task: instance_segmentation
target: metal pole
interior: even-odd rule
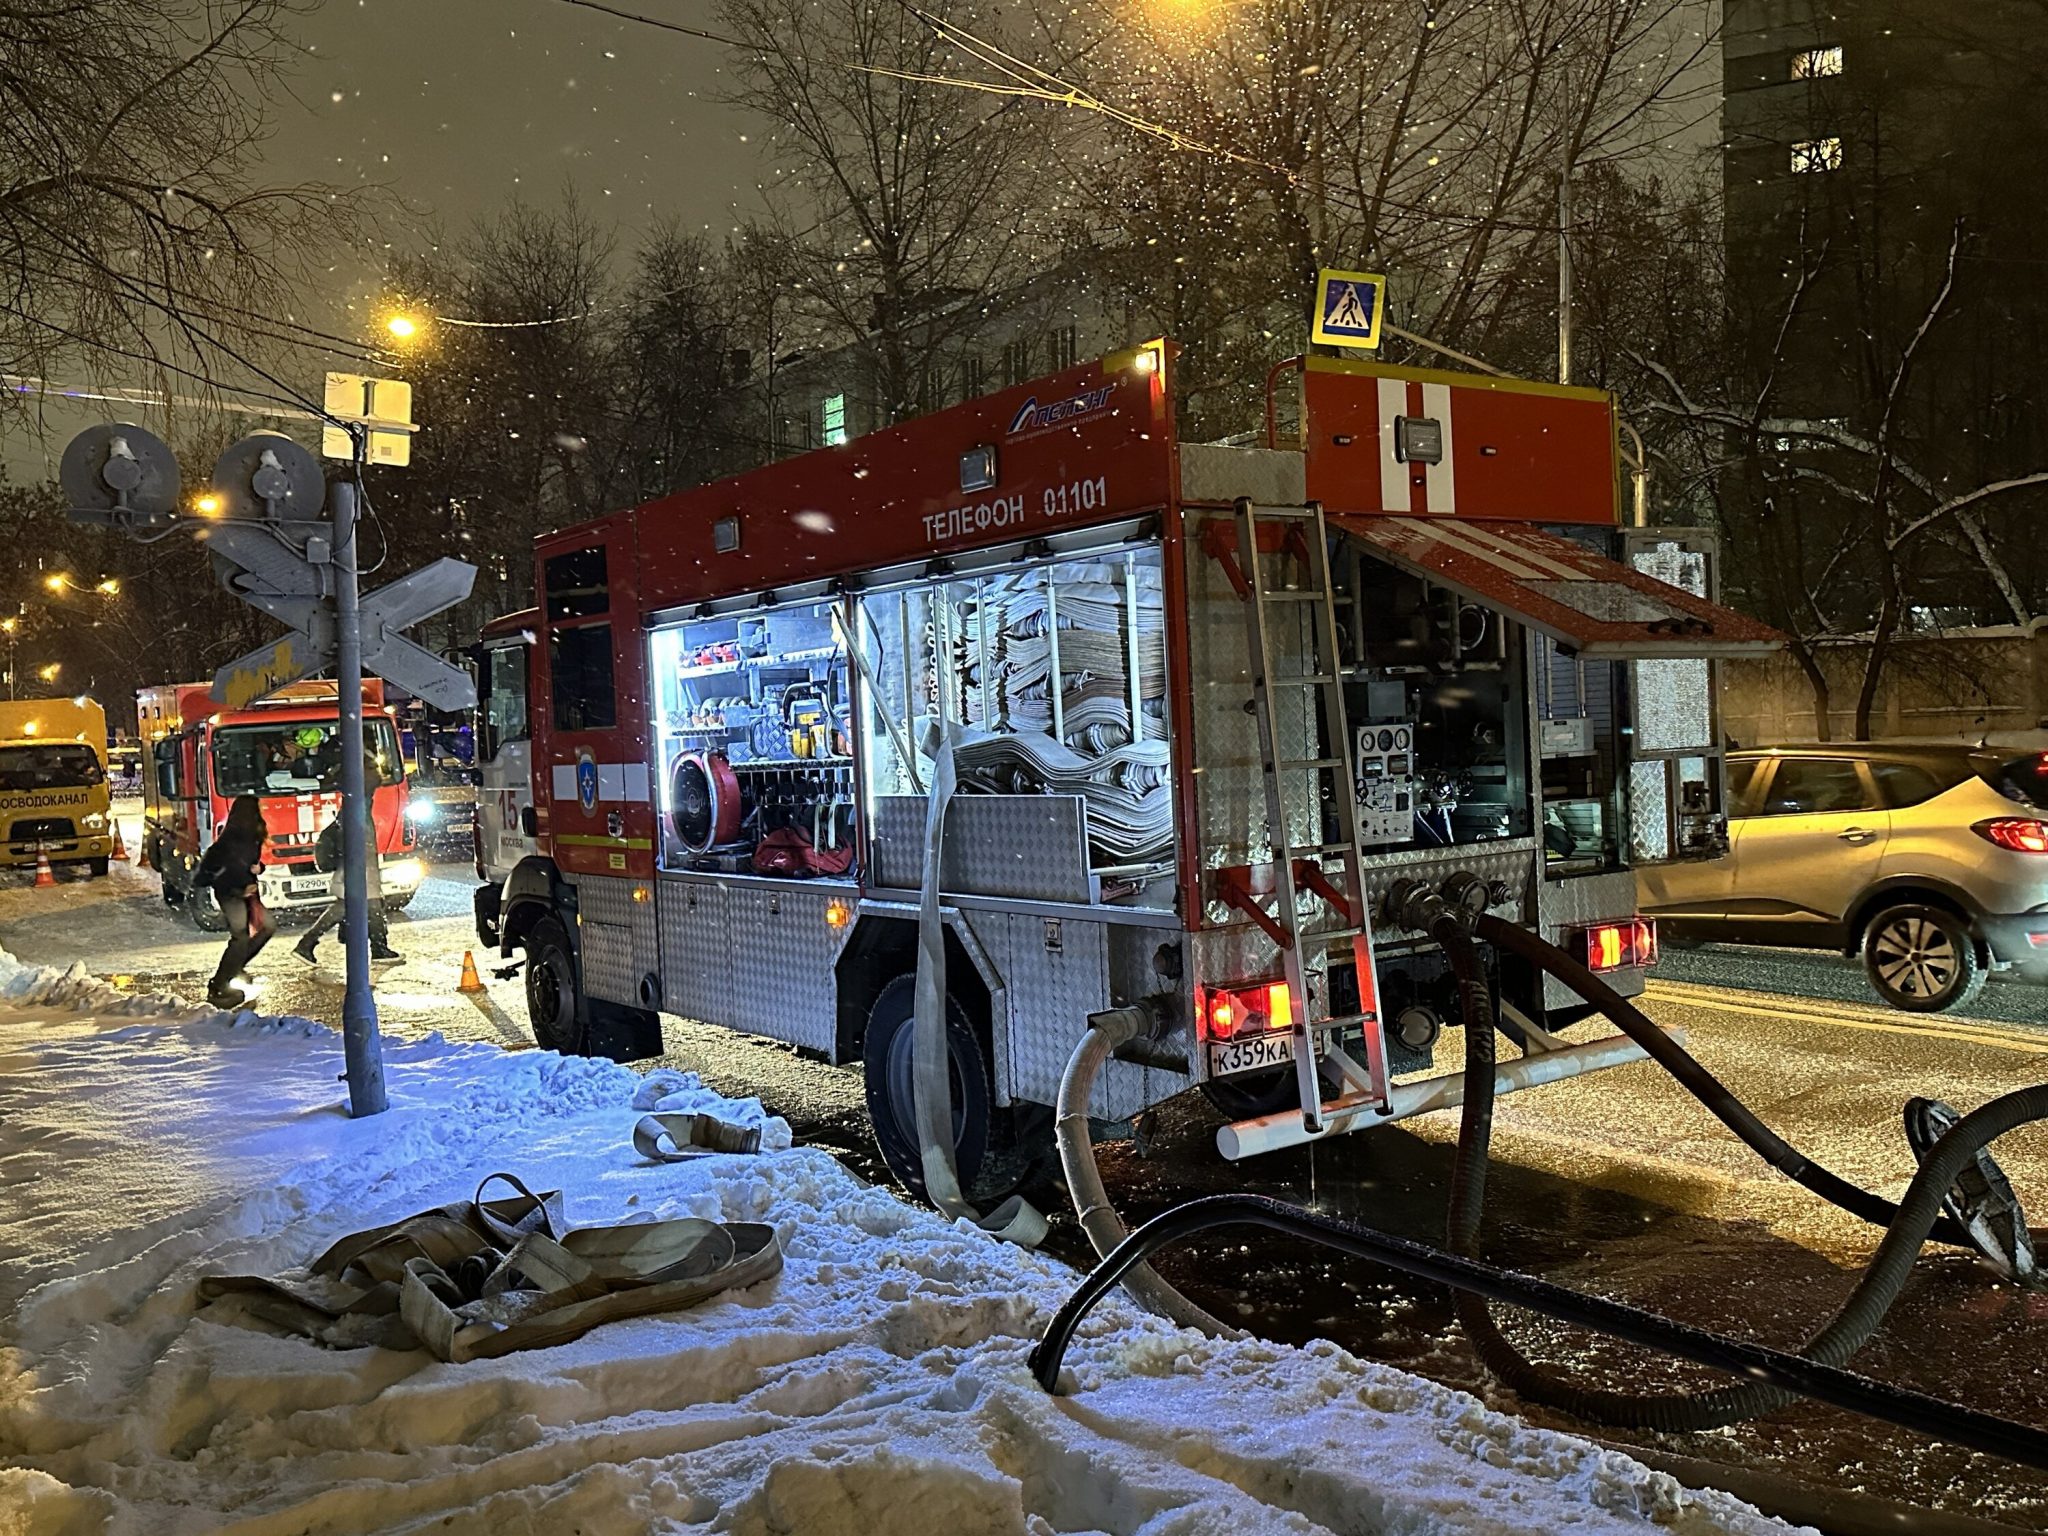
[[[1558,181],[1558,259],[1559,281],[1558,312],[1558,382],[1563,385],[1572,383],[1573,275],[1570,242],[1570,169],[1568,165]]]
[[[366,845],[364,812],[370,805],[364,771],[364,742],[355,486],[343,480],[331,488],[336,621],[336,672],[342,744],[342,850],[344,881],[344,918],[342,927],[346,969],[343,1029],[351,1114],[357,1118],[382,1113],[387,1107],[376,1007],[371,985],[366,858],[377,857],[376,850]]]

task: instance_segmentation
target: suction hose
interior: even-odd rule
[[[1693,1056],[1584,965],[1527,930],[1489,914],[1481,914],[1472,926],[1475,935],[1555,976],[1613,1022],[1759,1156],[1810,1192],[1875,1226],[1888,1226],[1902,1208],[1811,1161],[1767,1126]],[[1967,1231],[1957,1222],[1943,1216],[1935,1221],[1931,1234],[1938,1241],[1962,1247],[1975,1247]],[[1455,969],[1458,958],[1447,949]]]
[[[1064,1175],[1077,1218],[1099,1257],[1106,1257],[1130,1235],[1111,1203],[1097,1166],[1089,1126],[1089,1106],[1095,1081],[1103,1065],[1117,1047],[1151,1030],[1153,1016],[1142,1007],[1125,1007],[1093,1015],[1064,1072],[1056,1101],[1056,1140]],[[1212,1336],[1239,1338],[1243,1332],[1219,1321],[1161,1278],[1148,1264],[1138,1264],[1121,1277],[1124,1288],[1143,1305],[1182,1326],[1194,1328]]]
[[[1941,1215],[1943,1199],[1978,1152],[2006,1131],[2048,1116],[2048,1084],[2020,1090],[1988,1103],[1965,1117],[1936,1144],[1896,1206],[1818,1167],[1761,1124],[1711,1073],[1587,969],[1518,927],[1482,915],[1474,926],[1477,933],[1556,975],[1600,1008],[1760,1155],[1816,1194],[1888,1230],[1849,1300],[1808,1342],[1801,1355],[1824,1365],[1841,1366],[1868,1341],[1900,1294],[1916,1256],[1932,1234],[1967,1244],[1967,1233]],[[1486,1298],[1461,1290],[1453,1295],[1458,1317],[1486,1368],[1519,1394],[1589,1419],[1666,1431],[1711,1429],[1774,1410],[1795,1399],[1796,1393],[1762,1382],[1697,1393],[1638,1394],[1580,1387],[1522,1355],[1496,1325]],[[1450,1250],[1469,1259],[1478,1257],[1494,1109],[1495,1018],[1490,989],[1475,946],[1458,914],[1439,900],[1429,900],[1416,914],[1444,950],[1461,990],[1466,1046],[1466,1084],[1447,1235]]]

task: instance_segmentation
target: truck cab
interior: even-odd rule
[[[274,911],[319,908],[330,900],[330,876],[316,868],[313,848],[321,831],[340,812],[340,715],[333,682],[291,684],[260,704],[237,710],[214,709],[207,684],[161,685],[138,693],[138,716],[151,755],[144,783],[144,851],[162,879],[165,903],[183,909],[202,930],[217,931],[223,923],[213,893],[195,884],[195,870],[238,795],[256,794],[272,839],[260,885],[262,901]],[[424,878],[407,809],[409,790],[395,717],[384,705],[382,684],[372,679],[364,684],[364,742],[378,770],[372,796],[385,907],[401,909],[415,897]]]
[[[112,850],[105,713],[98,701],[82,697],[0,702],[0,866],[34,866],[41,855],[53,863],[85,863],[94,877],[106,875]]]

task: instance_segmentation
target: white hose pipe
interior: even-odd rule
[[[1056,1104],[1056,1138],[1063,1171],[1078,1221],[1099,1256],[1107,1256],[1129,1233],[1110,1201],[1097,1167],[1089,1126],[1088,1108],[1097,1074],[1116,1047],[1150,1028],[1150,1016],[1143,1008],[1123,1008],[1092,1016],[1088,1028],[1070,1058],[1062,1078]],[[1241,1338],[1244,1332],[1216,1319],[1162,1279],[1148,1264],[1133,1267],[1121,1281],[1123,1288],[1142,1305],[1180,1325],[1218,1337]]]

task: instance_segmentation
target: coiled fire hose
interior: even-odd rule
[[[1766,1413],[1804,1394],[2037,1466],[2048,1466],[2048,1436],[2027,1427],[1850,1374],[1840,1368],[1873,1334],[1898,1296],[1921,1248],[1929,1239],[1975,1248],[1967,1230],[1941,1213],[1944,1199],[1979,1151],[2014,1127],[2048,1117],[2048,1084],[2014,1091],[1964,1116],[1928,1152],[1901,1201],[1893,1203],[1813,1163],[1756,1118],[1712,1073],[1582,965],[1528,932],[1482,913],[1469,933],[1460,914],[1439,898],[1426,896],[1406,916],[1443,946],[1460,990],[1466,1040],[1466,1089],[1453,1182],[1448,1254],[1255,1196],[1213,1196],[1170,1210],[1130,1235],[1110,1204],[1094,1161],[1086,1110],[1095,1075],[1117,1046],[1141,1033],[1149,1021],[1141,1009],[1119,1009],[1094,1017],[1062,1080],[1057,1130],[1062,1162],[1081,1224],[1104,1261],[1056,1316],[1033,1355],[1034,1374],[1052,1391],[1064,1350],[1082,1316],[1119,1279],[1145,1305],[1209,1334],[1237,1335],[1156,1275],[1143,1260],[1159,1248],[1210,1226],[1250,1221],[1451,1284],[1458,1316],[1486,1367],[1518,1393],[1586,1418],[1662,1430],[1707,1429]],[[1495,1092],[1495,1016],[1490,987],[1473,942],[1474,933],[1550,972],[1594,1004],[1766,1161],[1820,1197],[1887,1231],[1850,1298],[1797,1356],[1727,1338],[1477,1262]],[[1521,1355],[1492,1321],[1487,1295],[1753,1378],[1748,1385],[1694,1393],[1631,1394],[1579,1387]]]

